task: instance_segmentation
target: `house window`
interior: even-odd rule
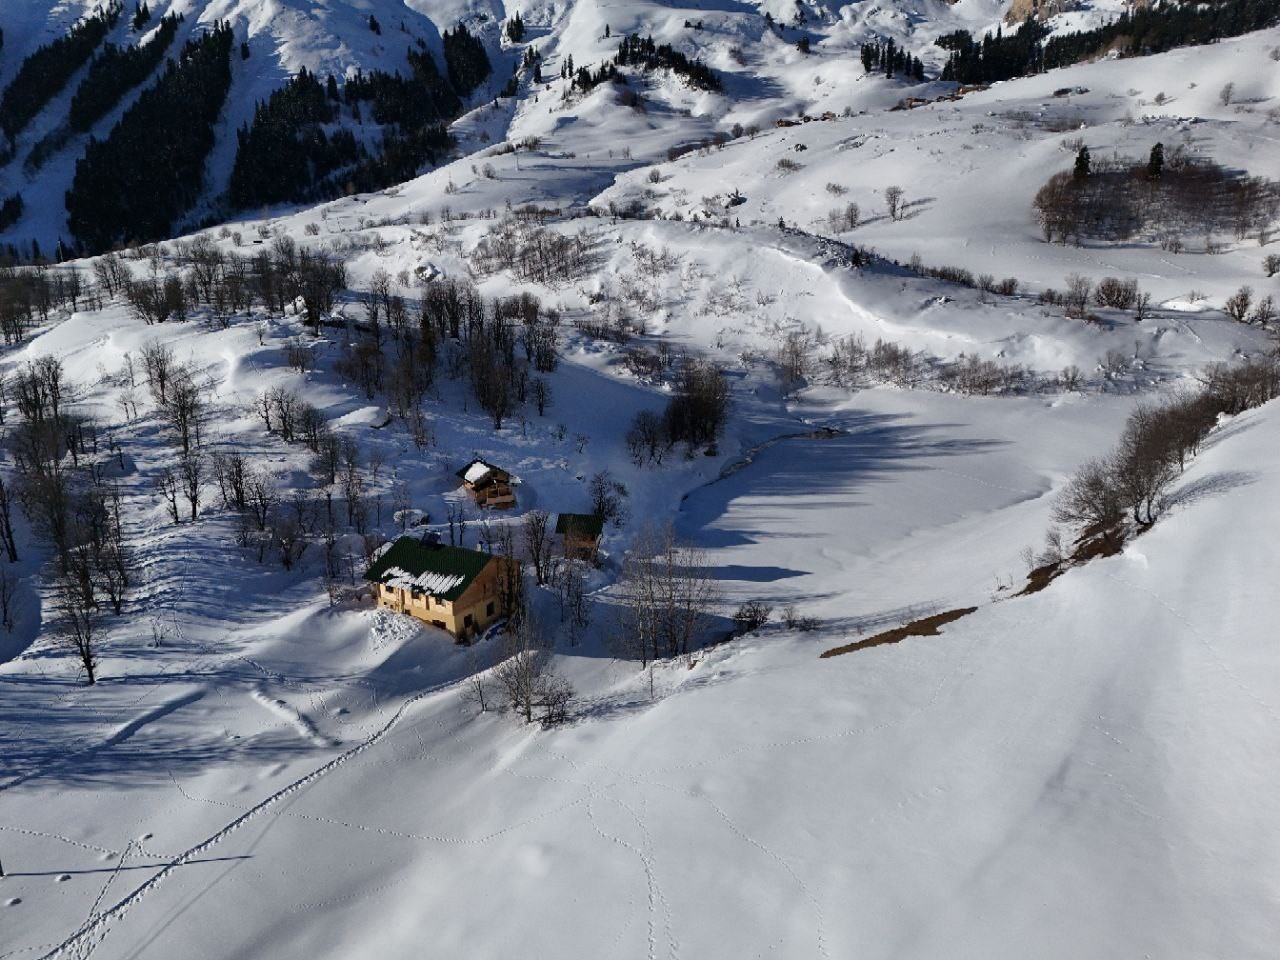
[[[493,602],[489,602],[486,607],[486,616],[494,616],[495,606]]]
[[[469,628],[472,624],[473,620],[472,614],[467,614],[464,618],[464,626]]]

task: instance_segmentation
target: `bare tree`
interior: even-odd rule
[[[365,497],[366,486],[360,458],[359,448],[355,441],[348,438],[341,438],[341,461],[339,471],[339,480],[346,505],[348,525],[355,526],[361,533],[366,514]]]
[[[611,522],[619,528],[625,520],[625,508],[622,500],[627,496],[627,488],[621,483],[613,479],[612,474],[607,470],[603,470],[593,475],[590,484],[590,493],[592,500],[592,513],[603,518],[606,523]]]
[[[655,529],[646,527],[625,560],[617,592],[621,602],[615,642],[621,655],[640,660],[643,665],[661,657],[671,657],[688,654],[701,636],[718,596],[714,582],[708,574],[705,556],[700,550],[680,545],[670,525]]]
[[[493,675],[510,708],[527,724],[538,720],[546,725],[566,721],[573,691],[568,681],[550,671],[550,651],[534,618],[525,616],[520,618],[515,628],[506,634],[502,661],[493,669]]]
[[[1082,465],[1072,477],[1055,503],[1054,520],[1061,523],[1076,524],[1086,527],[1106,528],[1117,524],[1123,515],[1120,495],[1113,478],[1113,463],[1109,458],[1092,460]]]
[[[15,617],[18,609],[17,600],[20,581],[16,573],[10,567],[0,569],[0,623],[7,632],[12,632],[15,625]]]
[[[171,375],[167,391],[167,400],[163,405],[165,415],[177,435],[183,456],[187,458],[201,443],[201,430],[206,414],[206,407],[202,390],[188,369],[179,366]]]
[[[1265,326],[1269,325],[1275,320],[1277,315],[1274,298],[1269,294],[1259,300],[1247,319],[1249,323]]]
[[[1227,299],[1224,305],[1224,313],[1233,320],[1237,322],[1244,322],[1249,312],[1252,302],[1253,292],[1251,287],[1245,285]]]
[[[69,574],[59,580],[56,590],[56,607],[61,636],[64,644],[77,659],[89,685],[95,684],[97,678],[98,658],[99,612],[90,595],[86,595],[83,582],[77,575]]]
[[[458,501],[450,501],[447,506],[447,512],[446,516],[451,546],[465,546],[466,509],[464,504]]]
[[[812,368],[812,340],[806,330],[791,330],[784,336],[777,355],[777,362],[782,389],[784,397],[791,398],[803,387]]]
[[[183,491],[189,505],[191,518],[193,522],[197,517],[202,487],[206,477],[207,460],[197,452],[184,454],[180,461],[179,470]]]
[[[167,466],[161,469],[153,481],[155,489],[159,492],[167,504],[171,518],[175,524],[180,523],[180,517],[178,505],[179,483],[178,474],[171,468]]]
[[[558,604],[561,622],[565,624],[571,645],[576,645],[586,627],[590,625],[593,605],[586,591],[587,584],[582,563],[576,560],[567,559],[559,564],[552,581]]]
[[[733,618],[739,634],[751,633],[767,623],[772,615],[773,607],[762,601],[748,601],[741,604],[734,613]]]
[[[1063,301],[1066,306],[1066,312],[1069,317],[1081,319],[1085,318],[1092,290],[1092,282],[1087,278],[1079,274],[1073,273],[1066,278],[1066,290]]]
[[[545,669],[548,653],[540,644],[542,638],[537,635],[529,617],[523,617],[516,629],[506,633],[502,660],[494,669],[493,675],[511,709],[517,713],[527,723],[532,723],[537,705],[539,681]]]
[[[246,509],[246,480],[248,473],[248,462],[244,455],[236,451],[214,452],[210,459],[210,464],[215,482],[218,484],[223,506],[242,511]]]
[[[0,539],[3,543],[9,562],[15,562],[19,559],[14,532],[12,517],[13,498],[10,486],[0,476]]]
[[[253,470],[245,477],[245,493],[249,514],[253,519],[258,531],[265,531],[279,498],[279,494],[275,482],[271,476],[261,471]]]
[[[888,213],[892,221],[896,221],[900,219],[903,211],[903,204],[904,192],[901,187],[894,185],[886,188],[883,193],[886,204]]]
[[[633,463],[638,467],[648,462],[660,465],[672,445],[665,419],[654,411],[642,410],[637,412],[624,438]]]
[[[468,677],[463,690],[463,696],[464,700],[475,705],[481,714],[486,712],[494,705],[494,693],[491,689],[489,679],[484,675],[488,665],[482,662],[477,646],[472,646],[467,649]]]
[[[1113,460],[1113,469],[1116,486],[1135,523],[1143,526],[1153,524],[1162,510],[1165,491],[1176,478],[1176,444],[1168,419],[1160,409],[1141,403],[1129,416],[1118,450]]]
[[[119,254],[109,253],[100,257],[95,261],[93,270],[96,281],[108,297],[112,297],[123,288],[125,283],[129,276],[128,269]]]
[[[543,377],[534,377],[531,383],[531,395],[539,416],[545,415],[546,408],[552,404],[552,391],[550,386]]]
[[[526,514],[523,521],[522,534],[525,550],[533,567],[536,583],[540,586],[546,582],[550,569],[553,547],[553,543],[549,527],[550,514],[545,510],[535,509]]]
[[[144,367],[153,397],[158,404],[163,406],[167,403],[169,382],[176,366],[174,354],[170,347],[156,340],[151,340],[144,344],[141,350]]]
[[[1135,317],[1135,321],[1140,322],[1148,318],[1151,314],[1151,294],[1148,292],[1140,292],[1134,304]]]

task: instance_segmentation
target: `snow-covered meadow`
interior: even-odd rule
[[[457,122],[460,158],[403,186],[209,231],[220,250],[250,256],[282,237],[345,262],[349,288],[316,338],[296,314],[142,323],[121,299],[55,320],[0,359],[7,372],[42,355],[60,359],[78,408],[109,425],[138,583],[102,642],[101,681],[86,687],[58,638],[40,547],[23,537],[21,614],[0,655],[0,960],[43,957],[1005,957],[1270,957],[1277,937],[1280,837],[1271,814],[1280,704],[1280,659],[1270,650],[1280,415],[1269,406],[1223,421],[1175,487],[1168,516],[1118,554],[1071,571],[1034,596],[1015,597],[1050,524],[1054,499],[1078,464],[1109,449],[1135,403],[1189,387],[1209,364],[1262,355],[1272,335],[1225,318],[1220,307],[1241,284],[1272,292],[1255,239],[1174,255],[1147,244],[1046,245],[1029,210],[1038,185],[1073,159],[1062,142],[1082,135],[1096,155],[1179,141],[1256,175],[1277,169],[1275,31],[1149,58],[1078,66],[910,111],[889,110],[910,88],[862,76],[856,44],[891,27],[914,35],[907,12],[822,8],[809,58],[744,11],[579,3],[526,10],[553,77],[561,55],[597,62],[632,28],[688,42],[728,76],[726,95],[693,94],[670,75],[644,78],[645,112],[623,107],[608,86],[566,101],[559,81],[515,101],[479,105]],[[453,472],[478,455],[515,473],[521,510],[585,511],[591,477],[604,469],[626,486],[627,523],[606,533],[591,625],[577,645],[558,635],[554,664],[578,691],[569,724],[544,730],[474,707],[465,678],[490,664],[498,639],[460,648],[444,633],[324,587],[317,548],[292,569],[257,561],[210,488],[198,520],[173,524],[153,482],[176,459],[172,435],[130,364],[152,340],[168,345],[209,396],[208,447],[242,452],[289,492],[311,490],[307,451],[265,431],[254,399],[272,386],[295,390],[361,451],[377,531],[392,536],[405,503],[437,529],[462,499]],[[377,270],[412,300],[418,277],[473,278],[486,298],[528,290],[562,315],[560,355],[545,416],[527,406],[496,432],[463,378],[439,370],[428,407],[434,441],[424,446],[336,367]],[[782,623],[644,670],[614,656],[612,581],[641,527],[666,522],[703,552],[722,593],[721,618],[746,599],[798,607],[817,627],[790,631]],[[628,367],[624,348],[585,331],[625,315],[635,347],[713,358],[728,369],[734,408],[715,452],[637,467],[621,439],[636,411],[662,409],[671,386]],[[543,284],[474,268],[476,246],[525,204],[557,208],[546,229],[583,239],[589,266],[573,279]],[[801,389],[783,390],[774,360],[783,337],[799,331],[821,359],[846,335],[900,344],[924,358],[912,383],[834,384],[815,366]],[[301,10],[240,2],[200,6],[200,17],[260,17],[263,51],[282,71],[378,55],[329,49]],[[1135,277],[1154,299],[1149,318],[1107,309],[1090,325],[1038,300],[1067,275]],[[962,355],[1024,369],[1022,384],[1000,395],[968,396],[948,388],[941,374]],[[933,613],[979,608],[935,635],[819,660],[820,652]],[[1011,298],[916,276],[903,266],[912,258],[1021,280]],[[967,1],[921,14],[920,33],[995,23],[998,5]],[[667,151],[737,124],[763,129],[669,161]],[[834,234],[827,211],[855,200],[865,222]],[[883,217],[883,189],[903,186],[910,216]],[[779,129],[773,119],[829,111],[837,118]],[[442,29],[461,12],[414,2]],[[550,594],[536,589],[532,603],[554,624]],[[850,266],[854,245],[878,252],[866,267]],[[662,219],[614,217],[637,202]],[[1227,78],[1240,88],[1235,107],[1218,101]],[[172,270],[178,250],[168,243],[155,268]],[[300,341],[310,356],[299,371],[287,358]],[[357,25],[365,7],[333,5]]]

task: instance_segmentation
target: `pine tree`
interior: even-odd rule
[[[1087,146],[1081,146],[1078,152],[1075,160],[1073,174],[1076,179],[1087,179],[1091,174],[1091,156]]]
[[[1146,169],[1146,174],[1147,178],[1152,180],[1160,178],[1163,172],[1164,160],[1164,151],[1163,144],[1158,142],[1151,149]]]

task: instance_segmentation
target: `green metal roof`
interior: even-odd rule
[[[557,518],[556,529],[557,534],[596,539],[601,536],[604,524],[604,518],[595,514],[560,513]]]
[[[398,568],[414,577],[433,575],[444,578],[461,578],[444,591],[432,594],[448,602],[456,601],[494,557],[488,553],[447,545],[424,543],[414,537],[400,537],[370,565],[365,575],[367,580],[381,582],[393,568]]]

